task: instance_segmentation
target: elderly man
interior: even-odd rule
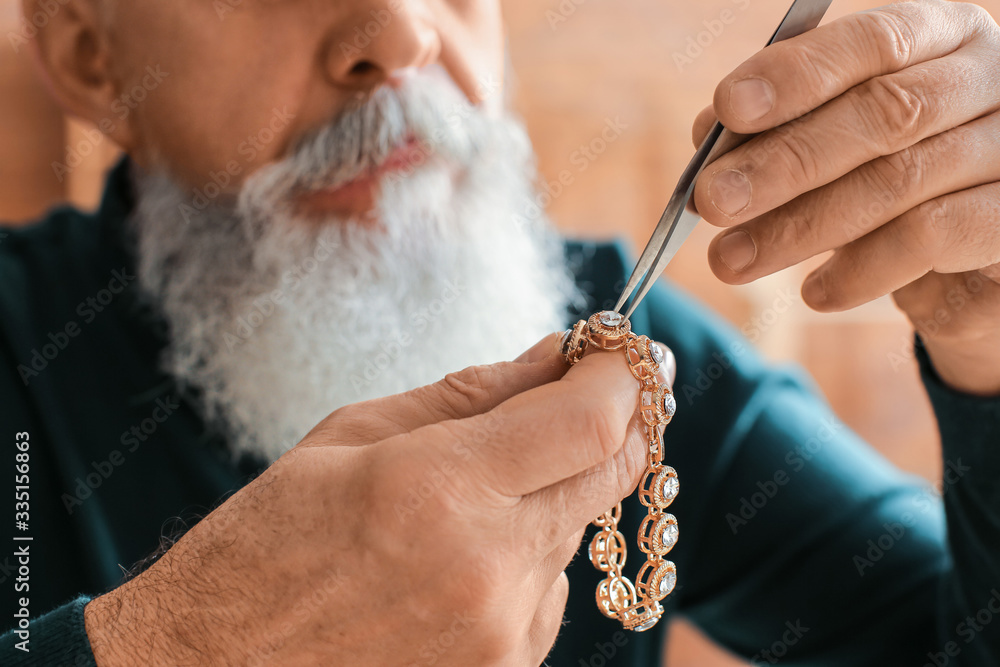
[[[55,7],[32,42],[51,89],[68,111],[90,121],[127,150],[95,215],[62,209],[0,244],[0,398],[7,459],[3,496],[15,506],[5,553],[3,664],[74,665],[654,665],[665,638],[660,629],[635,635],[599,613],[592,596],[603,575],[580,557],[588,522],[625,497],[622,531],[631,542],[644,509],[632,497],[647,457],[636,411],[638,388],[619,354],[595,352],[568,369],[550,333],[614,298],[630,265],[618,246],[563,243],[533,204],[531,153],[523,128],[498,103],[504,58],[498,1],[24,0],[27,15]],[[999,29],[986,12],[972,5],[923,0],[850,16],[759,53],[720,83],[713,107],[696,122],[696,137],[715,113],[728,128],[762,135],[710,165],[698,183],[695,201],[706,220],[727,228],[711,246],[711,266],[725,282],[748,282],[827,250],[836,251],[803,285],[803,297],[816,310],[842,310],[891,292],[917,329],[915,356],[939,420],[945,465],[943,500],[883,461],[836,420],[800,372],[767,367],[738,335],[676,289],[660,285],[631,319],[634,329],[663,342],[677,356],[680,410],[667,431],[667,457],[684,484],[671,510],[680,521],[676,589],[663,603],[756,664],[987,665],[1000,661],[1000,271]],[[671,381],[674,363],[667,354],[659,381]]]

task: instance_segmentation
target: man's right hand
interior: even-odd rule
[[[198,523],[145,572],[85,606],[86,627],[99,667],[170,664],[247,665],[540,665],[556,639],[569,590],[564,569],[577,549],[587,523],[633,491],[645,468],[646,445],[636,414],[638,387],[620,353],[592,353],[568,371],[551,335],[514,362],[470,368],[411,392],[346,407],[333,413],[266,471]]]

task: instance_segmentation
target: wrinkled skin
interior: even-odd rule
[[[695,139],[703,137],[715,115],[734,132],[765,133],[708,166],[696,186],[696,206],[708,222],[729,229],[714,240],[709,251],[712,270],[724,281],[741,285],[832,249],[834,255],[806,278],[801,291],[806,304],[819,311],[843,311],[890,293],[920,333],[939,375],[957,390],[986,395],[1000,394],[1000,113],[1000,30],[991,15],[976,5],[930,0],[918,0],[849,16],[759,53],[726,77],[716,89],[714,107],[702,113],[695,125]]]
[[[86,627],[100,667],[140,664],[324,664],[410,664],[447,634],[451,648],[437,656],[437,665],[538,665],[554,641],[567,597],[565,568],[589,520],[632,491],[643,467],[643,444],[635,422],[636,386],[618,354],[594,354],[567,372],[550,338],[517,363],[468,370],[427,388],[338,410],[254,481],[201,521],[149,570],[86,606]],[[726,282],[745,283],[832,248],[836,253],[802,288],[806,303],[820,310],[842,310],[889,292],[920,330],[941,378],[959,390],[1000,394],[1000,320],[997,110],[1000,105],[998,27],[985,12],[968,4],[920,0],[845,18],[756,55],[720,83],[714,105],[696,122],[696,136],[703,135],[713,114],[739,133],[766,133],[709,166],[697,184],[696,204],[709,223],[749,233],[751,248],[718,238],[709,250],[712,269]],[[410,68],[438,64],[476,105],[497,106],[503,59],[502,22],[496,0],[255,0],[229,1],[66,0],[33,44],[51,89],[67,110],[97,124],[144,166],[165,165],[183,184],[196,189],[233,160],[242,166],[228,186],[233,193],[254,171],[286,154],[297,138],[327,121],[359,94],[403,80]],[[398,512],[414,489],[431,480],[436,490],[410,514]],[[353,38],[374,19],[380,27],[368,43]],[[147,103],[122,106],[138,85],[146,91]],[[23,0],[29,15],[39,0]],[[738,201],[741,180],[749,191]]]

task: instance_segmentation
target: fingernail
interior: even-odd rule
[[[802,288],[802,295],[803,301],[812,306],[819,305],[825,301],[827,296],[824,277],[821,271],[816,271],[808,276],[804,282]]]
[[[541,360],[558,350],[557,349],[557,344],[563,334],[549,334],[542,339],[515,359],[515,363],[533,363]]]
[[[663,384],[672,385],[674,381],[676,372],[676,363],[671,352],[665,355],[664,361],[658,364],[657,379]],[[664,351],[670,350],[665,344],[658,341],[653,341]]]
[[[772,110],[774,103],[774,90],[770,83],[765,80],[756,78],[751,78],[733,82],[730,91],[730,105],[733,112],[737,117],[745,122],[755,121],[763,117]]]
[[[732,272],[740,272],[752,263],[756,254],[756,246],[750,234],[743,230],[736,230],[722,237],[718,243],[717,250],[721,260]]]
[[[719,172],[713,177],[709,189],[709,195],[713,204],[723,213],[731,217],[737,215],[749,205],[751,197],[751,184],[745,175],[738,170],[730,169]]]

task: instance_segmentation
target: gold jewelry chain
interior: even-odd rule
[[[647,468],[638,489],[639,500],[649,510],[638,531],[638,547],[646,556],[646,561],[639,570],[635,585],[621,573],[627,554],[625,538],[618,528],[622,507],[620,502],[591,523],[601,529],[591,541],[588,552],[593,565],[608,576],[598,585],[596,597],[598,607],[605,616],[621,621],[626,629],[640,632],[652,628],[662,616],[664,609],[660,603],[676,586],[676,569],[674,563],[663,558],[678,541],[677,519],[665,510],[675,498],[679,489],[677,475],[673,468],[663,465],[663,430],[675,413],[676,403],[670,386],[658,382],[657,375],[665,358],[664,350],[649,338],[632,333],[630,322],[615,311],[602,311],[580,321],[563,335],[561,351],[568,364],[573,365],[590,349],[609,350],[623,349],[630,371],[640,385],[639,409],[648,443]]]

